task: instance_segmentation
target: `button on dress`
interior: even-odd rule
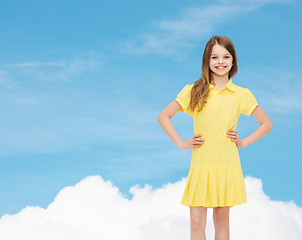
[[[241,112],[249,117],[258,104],[256,99],[250,90],[236,85],[230,79],[223,89],[218,90],[216,86],[210,84],[210,89],[206,103],[201,111],[197,113],[197,108],[192,112],[189,107],[191,89],[194,84],[188,84],[180,91],[175,100],[181,105],[181,112],[185,112],[193,117],[194,135],[202,134],[201,138],[205,139],[204,143],[199,147],[193,148],[191,161],[183,196],[181,200],[181,204],[187,206],[201,206],[211,208],[221,206],[228,206],[233,207],[234,205],[246,203],[246,190],[238,150],[236,143],[229,138],[227,132],[231,129],[235,130]]]

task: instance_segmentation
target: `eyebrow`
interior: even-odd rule
[[[214,55],[218,55],[216,54],[211,54],[211,56]],[[232,55],[230,54],[224,54],[227,55]]]

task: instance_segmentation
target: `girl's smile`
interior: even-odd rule
[[[222,70],[226,68],[226,66],[216,66],[217,69]]]

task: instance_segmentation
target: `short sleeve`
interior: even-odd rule
[[[176,101],[180,104],[182,108],[180,110],[181,112],[185,112],[189,114],[190,112],[189,107],[190,99],[190,95],[192,87],[193,86],[188,84],[180,91],[175,99],[175,101]]]
[[[239,110],[240,114],[242,113],[248,116],[252,115],[251,114],[258,104],[256,99],[254,95],[252,93],[248,88],[244,88],[244,89],[241,95],[240,101],[240,105]]]

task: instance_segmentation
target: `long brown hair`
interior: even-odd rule
[[[212,79],[211,72],[212,72],[209,66],[210,57],[212,52],[213,47],[216,43],[226,48],[228,52],[233,56],[233,62],[232,67],[228,74],[229,79],[236,75],[238,67],[237,66],[237,57],[235,48],[231,40],[224,36],[212,36],[210,40],[207,43],[204,50],[202,61],[202,75],[194,84],[191,91],[191,97],[189,106],[193,112],[197,104],[199,107],[198,112],[202,110],[203,106],[208,102],[206,101],[209,91],[210,83],[212,83]]]

